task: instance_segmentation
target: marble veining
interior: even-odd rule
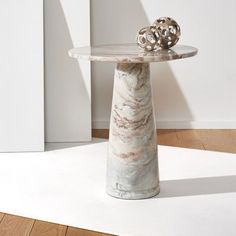
[[[109,145],[107,163],[107,183],[106,190],[109,195],[119,198],[126,199],[139,199],[148,198],[158,194],[160,190],[159,185],[158,160],[157,156],[156,133],[152,101],[149,62],[158,62],[191,57],[197,54],[197,49],[190,46],[176,45],[170,49],[157,49],[148,53],[134,44],[115,44],[113,45],[103,45],[91,47],[82,47],[73,49],[69,51],[69,55],[74,58],[94,61],[109,62],[116,62],[114,86],[110,126]]]
[[[148,63],[130,64],[125,64],[121,63],[116,66],[114,84],[112,109],[110,125],[109,148],[107,166],[107,193],[115,197],[126,199],[136,199],[147,198],[156,195],[159,191],[158,163],[154,116],[153,113],[151,88],[150,81],[150,72]]]
[[[126,44],[102,45],[91,47],[81,47],[72,49],[69,51],[69,55],[77,59],[82,59],[94,61],[108,62],[127,63],[136,63],[157,62],[180,59],[190,57],[196,55],[198,50],[194,47],[181,45],[176,45],[170,49],[161,49],[159,48],[153,51],[148,52],[140,48],[135,44],[129,43],[131,44]]]

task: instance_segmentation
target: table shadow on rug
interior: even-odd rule
[[[225,176],[207,177],[187,179],[169,180],[164,180],[160,182],[161,191],[159,195],[156,196],[156,198],[164,198],[179,197],[188,196],[203,195],[214,194],[227,193],[236,192],[236,175],[231,175],[233,176]]]

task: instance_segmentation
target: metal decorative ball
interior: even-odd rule
[[[157,44],[159,47],[167,49],[175,45],[178,41],[181,34],[180,28],[176,21],[173,19],[169,17],[161,17],[156,20],[151,27],[151,29],[154,34],[157,38]]]
[[[152,31],[150,27],[145,27],[141,29],[140,29],[137,35],[137,44],[142,48],[147,51],[151,51],[157,48],[157,39],[155,35],[153,29]]]

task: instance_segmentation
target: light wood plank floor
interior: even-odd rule
[[[158,130],[157,133],[158,144],[172,146],[189,148],[225,152],[236,153],[236,130],[176,130],[173,129],[169,130]],[[8,214],[0,213],[0,236],[108,236],[109,234],[86,230],[42,221]],[[92,130],[93,137],[104,138],[108,138],[109,134],[108,130]]]

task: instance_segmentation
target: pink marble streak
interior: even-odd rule
[[[107,193],[115,197],[126,199],[139,199],[151,197],[159,193],[159,183],[158,170],[157,149],[155,127],[152,104],[152,98],[150,80],[150,72],[148,63],[143,64],[139,63],[125,64],[121,63],[116,66],[113,96],[113,100],[110,125],[109,151],[107,165]]]

